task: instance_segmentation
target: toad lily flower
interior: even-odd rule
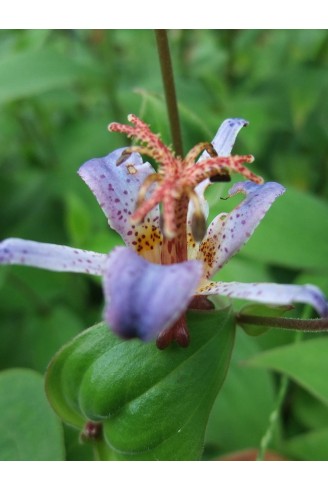
[[[183,347],[188,344],[189,336],[184,313],[188,306],[203,308],[208,306],[207,295],[217,295],[248,299],[267,304],[280,305],[301,302],[311,304],[321,316],[328,316],[328,303],[319,289],[311,285],[253,284],[214,282],[210,279],[247,241],[275,199],[285,191],[280,184],[272,182],[265,183],[244,165],[253,161],[253,156],[229,156],[239,130],[248,123],[241,119],[228,119],[221,125],[212,143],[199,143],[183,159],[175,155],[148,126],[134,115],[129,115],[130,126],[112,122],[108,129],[120,132],[144,144],[115,150],[104,158],[95,158],[85,163],[78,172],[95,196],[108,219],[109,225],[121,235],[127,247],[117,247],[107,255],[59,245],[40,243],[14,238],[0,242],[0,263],[27,265],[58,271],[78,272],[102,276],[105,301],[104,319],[116,333],[124,338],[138,337],[146,341],[157,337],[157,345],[162,348],[175,339]],[[206,230],[207,204],[203,193],[212,180],[229,180],[230,172],[237,172],[249,180],[234,185],[228,195],[244,194],[245,198],[231,213],[218,215]],[[159,164],[157,173],[149,163],[143,163],[141,153],[152,158]]]

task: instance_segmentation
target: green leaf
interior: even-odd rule
[[[69,426],[64,426],[65,445],[66,451],[66,460],[71,461],[89,461],[94,460],[94,449],[92,444],[83,443],[77,436],[76,430]]]
[[[302,435],[293,438],[286,442],[284,446],[284,452],[292,458],[309,461],[327,461],[328,457],[328,428],[312,431]]]
[[[26,460],[30,461],[51,460],[64,460],[64,447],[62,427],[47,401],[44,392],[43,377],[37,373],[26,369],[13,369],[4,371],[0,375],[0,460]]]
[[[31,367],[44,372],[51,358],[60,347],[69,340],[82,331],[82,321],[75,315],[73,311],[61,306],[57,306],[52,312],[42,318],[36,317],[28,319],[25,331],[22,336],[25,341],[25,348],[27,356],[30,360]]]
[[[206,312],[189,312],[188,316],[191,338],[190,346],[186,349],[173,344],[163,351],[158,350],[154,343],[143,343],[138,340],[123,341],[110,332],[105,324],[100,324],[87,330],[62,349],[50,364],[47,375],[46,390],[53,408],[64,421],[79,428],[88,420],[103,422],[105,440],[112,450],[114,459],[131,460],[188,460],[201,458],[205,428],[210,410],[227,372],[234,340],[234,320],[230,309]]]
[[[143,89],[135,89],[134,92],[140,96],[142,100],[140,112],[140,116],[143,120],[151,122],[152,130],[160,133],[163,140],[167,144],[171,144],[171,137],[169,131],[167,119],[167,115],[165,103],[163,97],[156,94]]]
[[[254,339],[246,336],[242,330],[237,330],[236,342],[227,378],[214,404],[209,420],[206,433],[206,442],[217,447],[217,452],[228,452],[251,447],[258,447],[261,438],[267,427],[268,422],[274,403],[274,390],[272,377],[269,373],[260,371],[255,372],[246,365],[243,361],[258,352],[259,348]]]
[[[324,403],[328,406],[328,385],[326,375],[328,371],[328,337],[321,337],[316,339],[301,342],[289,345],[284,347],[271,350],[254,357],[248,361],[248,365],[258,367],[273,369],[277,371],[288,375]]]
[[[70,239],[71,243],[75,246],[79,247],[83,244],[90,233],[91,229],[91,215],[90,215],[87,207],[81,198],[79,198],[77,194],[70,192],[66,197],[66,211],[65,215],[66,221],[66,225]]]
[[[320,271],[328,271],[327,257],[328,253],[328,219],[328,205],[314,196],[289,188],[273,205],[250,240],[242,251],[243,255],[268,263],[300,269],[316,269]]]
[[[306,391],[300,388],[296,392],[293,397],[293,413],[298,422],[308,429],[314,430],[328,427],[328,407],[312,396]]]
[[[76,81],[82,73],[82,68],[72,60],[59,54],[52,50],[43,48],[43,49],[27,51],[12,55],[0,61],[0,103],[6,103],[13,100],[38,94],[48,90],[69,85]]]

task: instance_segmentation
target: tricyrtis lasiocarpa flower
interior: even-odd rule
[[[105,301],[104,319],[117,334],[125,338],[138,337],[145,341],[157,338],[158,347],[164,347],[173,340],[184,346],[188,344],[189,336],[184,313],[189,305],[200,308],[207,305],[206,296],[217,295],[247,299],[271,305],[284,305],[296,302],[308,303],[314,307],[321,316],[328,316],[328,304],[320,289],[311,285],[282,285],[267,283],[212,282],[211,278],[247,241],[276,198],[286,190],[280,184],[273,182],[265,183],[246,166],[254,160],[251,155],[231,156],[231,150],[240,129],[248,123],[242,119],[229,119],[223,122],[211,144],[202,142],[191,149],[185,158],[177,157],[148,126],[134,115],[129,115],[130,125],[110,123],[109,130],[124,133],[142,144],[115,150],[105,157],[92,159],[84,164],[78,172],[96,197],[108,220],[110,226],[121,235],[127,247],[117,247],[106,255],[59,245],[41,243],[14,238],[8,239],[0,243],[0,263],[27,265],[58,271],[80,272],[102,276]],[[206,227],[208,208],[204,193],[211,180],[227,181],[231,172],[236,172],[248,180],[233,185],[229,192],[229,197],[241,192],[246,197],[231,213],[221,213]],[[144,163],[141,154],[153,158],[158,164],[157,173],[148,162]]]

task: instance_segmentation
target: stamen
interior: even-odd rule
[[[231,176],[229,172],[226,168],[222,168],[220,172],[217,174],[210,177],[210,181],[211,183],[224,182],[230,182],[231,180]]]
[[[212,143],[210,143],[209,143],[207,148],[206,146],[206,150],[210,156],[211,157],[213,158],[218,156],[218,154],[214,147]]]
[[[164,179],[163,178],[162,176],[156,173],[149,175],[144,181],[139,190],[136,203],[136,209],[143,204],[144,200],[145,200],[146,194],[149,189],[151,185],[157,182],[159,182]]]
[[[210,156],[217,156],[217,155],[211,143],[205,142],[201,142],[203,143],[199,143],[196,145],[189,151],[184,160],[185,164],[185,167],[189,167],[194,165],[196,160],[196,159],[201,152],[205,150],[209,153]],[[212,150],[214,150],[214,155],[212,154]]]
[[[120,164],[125,162],[129,156],[133,153],[137,153],[141,154],[146,155],[157,160],[154,158],[154,154],[152,150],[146,146],[145,146],[133,145],[135,146],[131,146],[123,151],[121,157],[117,160],[116,165],[120,165]]]
[[[183,180],[184,184],[190,187],[194,187],[206,178],[209,178],[221,172],[223,168],[234,171],[242,175],[248,179],[256,183],[263,183],[263,179],[252,172],[242,164],[245,163],[251,163],[255,160],[252,155],[237,156],[208,158],[202,161],[190,168],[186,169]]]
[[[124,163],[133,152],[150,156],[159,164],[157,173],[146,178],[139,190],[135,212],[130,216],[131,224],[141,224],[146,216],[153,208],[161,203],[163,231],[164,238],[162,255],[165,259],[165,263],[187,260],[187,242],[186,233],[188,204],[190,200],[193,204],[194,210],[191,220],[191,231],[195,242],[201,242],[206,233],[206,221],[198,195],[194,190],[197,185],[208,178],[217,182],[224,182],[229,181],[231,172],[236,172],[256,183],[262,183],[263,179],[250,171],[244,164],[251,163],[254,159],[253,155],[237,156],[218,156],[216,151],[212,144],[204,142],[198,144],[190,150],[184,160],[175,156],[172,150],[164,145],[160,137],[152,132],[149,126],[134,115],[129,115],[128,120],[133,125],[126,125],[115,123],[109,124],[109,130],[122,133],[141,142],[141,145],[134,145],[124,151],[117,161],[117,165]],[[127,163],[127,170],[131,173],[137,173],[137,168]],[[205,150],[208,154],[195,164],[196,158]],[[153,189],[149,188],[156,183]]]
[[[163,190],[162,186],[158,186],[154,191],[150,197],[142,203],[130,217],[131,224],[140,224],[144,219],[149,212],[158,204],[162,201],[165,193],[165,187]]]
[[[192,201],[194,208],[194,212],[192,216],[191,223],[191,229],[193,237],[196,242],[201,242],[204,237],[206,233],[206,220],[201,207],[199,198],[196,192],[192,190],[188,190],[188,198]]]
[[[162,201],[163,205],[164,229],[164,234],[166,238],[171,239],[175,238],[176,234],[177,227],[176,218],[176,200],[171,197],[170,193],[168,193],[163,195],[163,199]]]
[[[159,136],[154,134],[150,129],[150,127],[136,116],[132,114],[130,114],[127,119],[135,126],[124,125],[116,122],[109,124],[108,129],[109,131],[122,133],[131,138],[134,138],[145,143],[146,147],[141,147],[143,151],[138,151],[152,157],[156,161],[161,165],[165,167],[174,167],[176,159],[173,152],[163,143]]]

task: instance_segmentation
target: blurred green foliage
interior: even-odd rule
[[[127,143],[121,135],[107,133],[107,124],[114,120],[125,122],[128,113],[135,113],[146,120],[170,144],[170,137],[153,32],[140,30],[84,31],[25,30],[0,32],[0,239],[12,236],[79,247],[106,253],[121,240],[110,230],[96,201],[75,172],[89,158],[101,156]],[[272,208],[250,242],[220,273],[221,280],[294,282],[318,284],[328,295],[328,33],[323,30],[178,30],[169,32],[180,110],[185,151],[198,142],[211,139],[222,120],[228,117],[244,117],[252,124],[240,134],[235,152],[255,154],[254,168],[267,179],[278,181],[287,187],[287,192]],[[274,402],[278,379],[272,371],[255,369],[242,361],[256,355],[253,366],[272,367],[259,352],[273,350],[276,371],[291,373],[283,345],[296,352],[300,365],[303,356],[316,367],[305,374],[293,360],[293,377],[271,447],[291,459],[328,459],[328,401],[316,388],[328,369],[328,356],[324,355],[324,341],[318,357],[310,347],[313,335],[305,334],[302,341],[294,347],[294,334],[270,331],[259,337],[246,337],[244,331],[238,334],[230,374],[213,409],[207,433],[206,453],[210,456],[257,446],[266,428]],[[102,294],[98,280],[94,278],[13,267],[0,268],[0,369],[29,368],[25,371],[10,371],[29,377],[32,369],[43,373],[50,358],[64,343],[101,318]],[[62,446],[54,456],[45,450],[43,454],[14,454],[9,449],[1,454],[2,459],[44,459],[65,457],[61,429],[54,426],[56,444]],[[90,459],[91,452],[77,443],[77,433],[65,427],[65,446],[67,459]],[[211,216],[237,204],[235,198],[227,201],[220,200],[227,192],[227,186],[219,183],[210,189]],[[16,401],[22,396],[22,410],[26,393],[18,386]],[[310,314],[298,308],[291,315]],[[41,405],[46,420],[48,409]],[[0,434],[0,449],[5,442]],[[32,379],[31,398],[35,390]]]

